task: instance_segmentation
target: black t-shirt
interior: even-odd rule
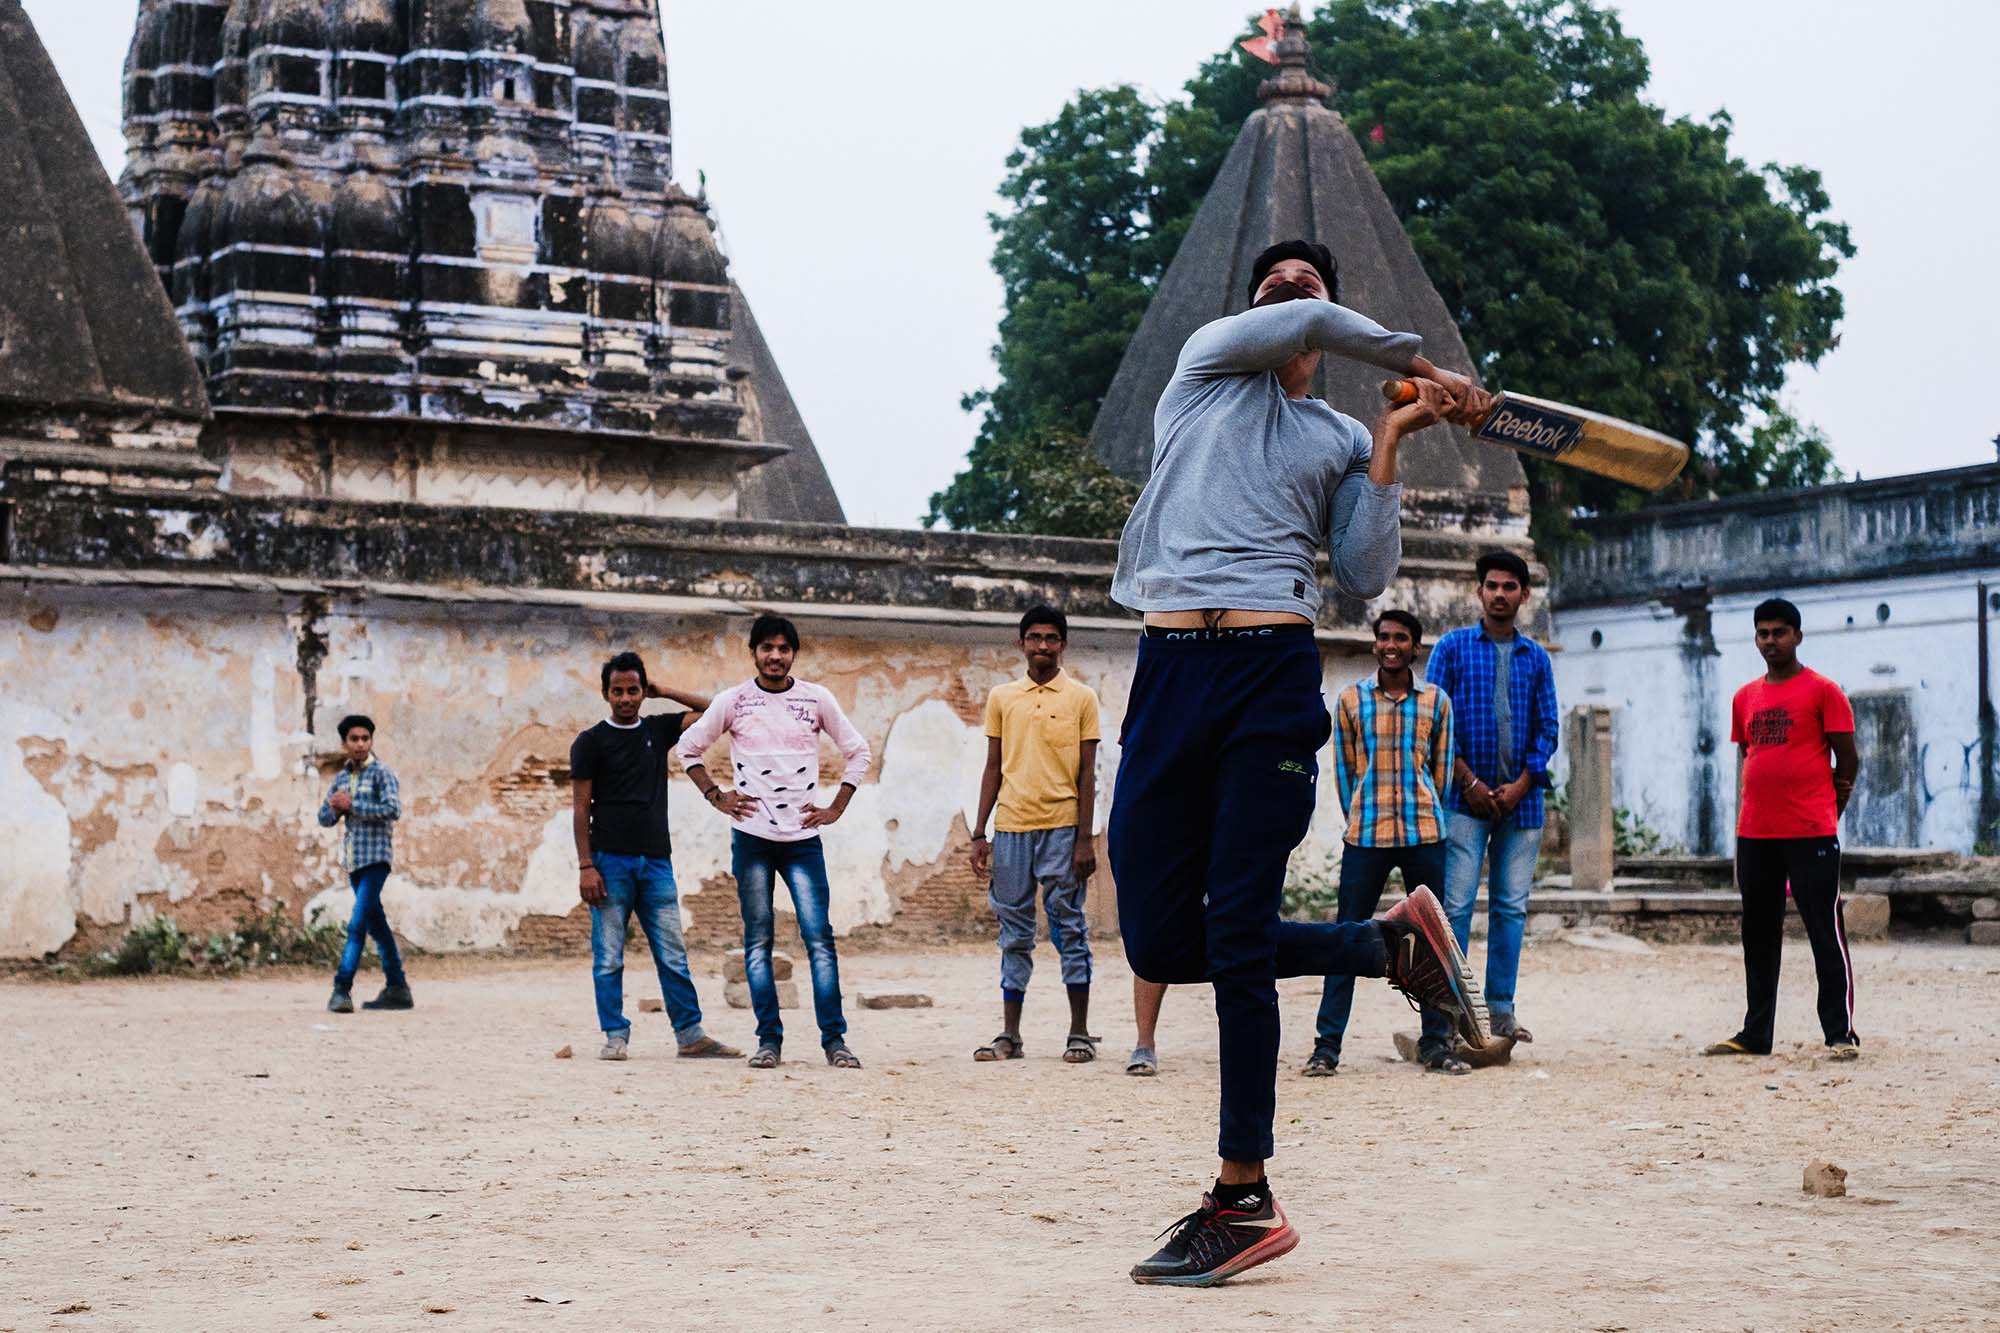
[[[671,854],[668,815],[668,758],[691,714],[683,712],[642,716],[634,727],[617,727],[607,719],[580,733],[573,743],[570,758],[572,777],[592,781],[590,843],[593,851],[636,856],[665,857]]]

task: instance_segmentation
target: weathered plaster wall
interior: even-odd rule
[[[1861,707],[1908,715],[1907,736],[1862,728],[1862,779],[1842,835],[1850,844],[1919,845],[1972,851],[1980,789],[1977,701],[1977,583],[2000,589],[2000,566],[1841,583],[1775,584],[1765,589],[1710,595],[1696,588],[1669,599],[1557,609],[1555,632],[1567,650],[1556,658],[1558,692],[1564,707],[1602,703],[1614,708],[1614,799],[1686,849],[1720,854],[1733,848],[1737,757],[1730,740],[1730,703],[1736,689],[1764,671],[1753,640],[1751,611],[1765,596],[1782,596],[1799,605],[1806,632],[1800,660],[1836,681]],[[1996,648],[2000,652],[2000,608],[1992,608]]]
[[[398,928],[423,947],[441,950],[580,939],[568,802],[567,748],[576,731],[603,716],[596,671],[610,650],[640,648],[657,677],[704,693],[747,677],[746,618],[660,597],[613,610],[357,595],[10,583],[0,590],[0,736],[0,958],[94,948],[151,915],[170,912],[188,929],[218,929],[270,899],[347,911],[337,839],[313,818],[338,748],[333,729],[344,712],[369,712],[380,724],[379,751],[398,772],[406,805],[387,902]],[[800,674],[833,687],[875,750],[871,773],[843,821],[827,833],[836,928],[985,929],[984,898],[962,857],[984,746],[979,723],[986,690],[1019,669],[1010,628],[943,616],[918,623],[804,616]],[[728,828],[677,775],[673,795],[677,871],[693,938],[719,944],[739,928],[728,864]],[[1115,769],[1133,642],[1127,630],[1078,631],[1069,665],[1104,701],[1100,831]],[[1335,855],[1341,827],[1330,780],[1321,783],[1321,815],[1301,859]],[[1368,662],[1352,648],[1328,649],[1330,686],[1360,675]]]

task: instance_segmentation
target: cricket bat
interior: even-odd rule
[[[1611,478],[1648,491],[1658,491],[1678,477],[1691,454],[1687,445],[1649,428],[1565,404],[1514,393],[1496,394],[1493,408],[1472,431],[1475,439],[1511,448],[1527,455]],[[1416,389],[1408,380],[1390,380],[1382,385],[1384,397],[1397,406],[1416,400]]]

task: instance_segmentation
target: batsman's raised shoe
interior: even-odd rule
[[[1166,1244],[1151,1257],[1130,1269],[1134,1282],[1145,1285],[1211,1286],[1288,1253],[1297,1245],[1299,1237],[1267,1190],[1260,1207],[1250,1211],[1223,1210],[1212,1195],[1204,1194],[1201,1207],[1168,1228]]]
[[[1491,1027],[1481,989],[1457,944],[1453,932],[1433,892],[1420,885],[1381,919],[1391,947],[1386,979],[1416,1005],[1434,1008],[1450,1017],[1466,1045],[1478,1050],[1491,1042]]]
[[[351,1014],[356,1011],[350,992],[336,989],[331,995],[327,1005],[328,1012],[339,1014]]]

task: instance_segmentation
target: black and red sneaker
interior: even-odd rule
[[[1210,1194],[1205,1194],[1200,1208],[1168,1228],[1166,1245],[1130,1270],[1135,1283],[1203,1287],[1218,1284],[1251,1268],[1280,1257],[1294,1249],[1300,1239],[1267,1189],[1258,1208],[1243,1210],[1223,1209]]]
[[[1480,1051],[1492,1041],[1491,1024],[1482,991],[1456,941],[1454,933],[1435,895],[1426,886],[1418,886],[1399,904],[1383,916],[1381,925],[1389,935],[1388,981],[1416,1004],[1436,1009],[1450,1017],[1467,1046]]]

